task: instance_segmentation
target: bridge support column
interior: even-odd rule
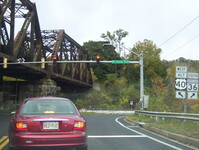
[[[29,81],[25,82],[21,82],[19,83],[18,96],[18,100],[19,102],[24,99],[26,98],[35,97],[52,96],[57,96],[58,90],[57,83],[54,81],[50,79],[42,79],[38,81],[32,81],[34,82]]]
[[[56,96],[57,94],[57,83],[54,81],[50,79],[42,79],[38,82],[38,86],[37,93],[36,95],[41,96]]]

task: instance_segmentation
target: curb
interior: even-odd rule
[[[143,128],[147,130],[151,131],[166,137],[183,143],[195,146],[199,148],[199,139],[196,139],[182,135],[174,133],[169,132],[167,131],[152,127],[147,126],[145,123],[140,123],[136,121],[129,119],[131,118],[126,117],[124,120],[129,123],[134,125],[138,125]]]

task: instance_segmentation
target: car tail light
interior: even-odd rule
[[[23,122],[19,122],[17,123],[16,124],[16,130],[19,131],[28,131],[27,124]]]
[[[75,122],[74,125],[74,130],[79,131],[85,130],[85,125],[86,127],[85,122],[79,121],[81,122]]]

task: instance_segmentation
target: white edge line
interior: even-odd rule
[[[129,130],[141,135],[148,138],[157,142],[165,145],[168,146],[177,150],[184,150],[182,149],[177,147],[164,142],[154,138],[141,133],[126,126],[117,120],[121,119],[119,118],[125,118],[123,117],[119,117],[114,120],[123,127]]]
[[[130,138],[137,137],[135,138],[140,137],[144,137],[141,135],[101,135],[103,136],[97,135],[89,135],[88,138]]]

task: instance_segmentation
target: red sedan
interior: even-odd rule
[[[28,98],[23,101],[13,117],[10,122],[9,133],[9,149],[11,150],[15,149],[40,148],[49,147],[55,149],[63,147],[63,148],[68,147],[76,148],[76,150],[87,150],[87,141],[86,126],[86,122],[79,112],[75,106],[70,100],[65,98],[49,97],[41,97],[37,98]]]

